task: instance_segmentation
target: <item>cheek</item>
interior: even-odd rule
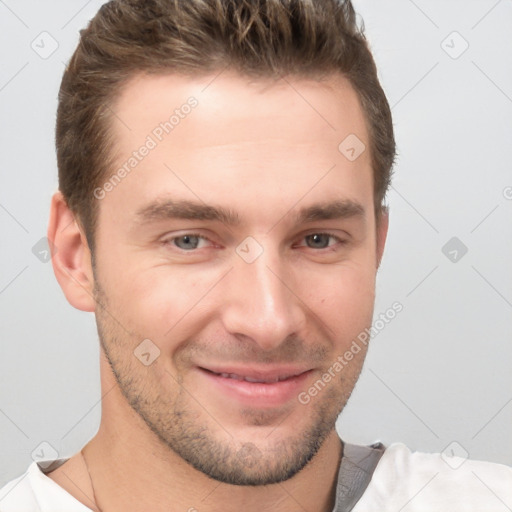
[[[163,265],[146,268],[142,265],[134,265],[130,268],[120,268],[114,269],[108,280],[108,289],[112,307],[128,327],[140,336],[151,339],[160,344],[169,343],[192,317],[199,327],[200,317],[204,316],[208,301],[209,291],[219,279],[218,271],[214,269],[202,270],[194,269],[190,266],[177,266]]]
[[[304,290],[308,290],[305,302],[311,309],[331,330],[338,337],[345,339],[355,336],[371,323],[373,312],[375,293],[375,274],[366,266],[347,265],[342,268],[332,269],[324,275],[317,274],[313,279],[304,283]]]

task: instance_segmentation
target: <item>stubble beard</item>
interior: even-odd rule
[[[307,427],[284,439],[280,435],[279,425],[269,436],[265,445],[246,440],[237,440],[221,425],[208,412],[206,407],[193,398],[180,381],[168,372],[169,388],[161,386],[152,368],[144,366],[133,355],[135,337],[128,335],[101,305],[96,312],[96,317],[100,344],[121,392],[130,406],[165,448],[172,451],[197,470],[216,481],[239,486],[262,486],[286,481],[301,471],[318,452],[329,434],[333,432],[337,418],[347,403],[360,371],[345,380],[342,375],[337,387],[330,385],[308,405],[299,405],[311,417]],[[268,423],[270,414],[248,409],[240,412],[250,428]],[[98,302],[105,307],[107,301],[104,293],[97,287]]]

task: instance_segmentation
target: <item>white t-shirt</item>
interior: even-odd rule
[[[413,453],[402,443],[393,443],[377,458],[378,462],[373,472],[363,484],[362,495],[355,504],[347,507],[338,503],[347,503],[351,500],[339,499],[347,488],[347,481],[338,481],[337,492],[337,503],[334,512],[510,512],[512,508],[512,468],[499,464],[467,460],[457,457],[446,459],[439,454]],[[92,512],[89,508],[79,502],[45,474],[34,461],[24,474],[6,484],[0,491],[0,512]],[[352,445],[352,453],[359,454],[364,450],[376,452],[369,447],[359,447]],[[351,465],[356,468],[355,458],[343,467],[345,478],[350,472]],[[352,481],[348,488],[354,485]]]
[[[512,468],[501,464],[469,460],[459,457],[444,458],[439,454],[432,454],[417,452],[412,453],[403,443],[396,443],[389,446],[385,451],[364,494],[351,512],[506,512],[512,511]]]

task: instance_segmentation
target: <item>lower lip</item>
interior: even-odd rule
[[[293,399],[296,399],[311,371],[308,371],[285,380],[271,383],[254,383],[243,380],[238,380],[227,377],[223,377],[219,375],[203,369],[199,368],[201,374],[208,379],[208,381],[219,387],[222,393],[241,402],[252,406],[261,407],[275,407],[283,405]]]

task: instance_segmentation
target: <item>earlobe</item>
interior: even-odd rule
[[[73,213],[69,208],[61,192],[57,191],[52,198],[50,212],[50,217],[47,234],[52,252],[52,263],[55,275],[69,303],[76,308],[83,311],[91,312],[95,311],[94,288],[94,281],[90,251],[85,237]]]
[[[377,226],[377,234],[376,253],[377,269],[379,268],[382,259],[389,226],[389,210],[387,206],[380,211]]]

